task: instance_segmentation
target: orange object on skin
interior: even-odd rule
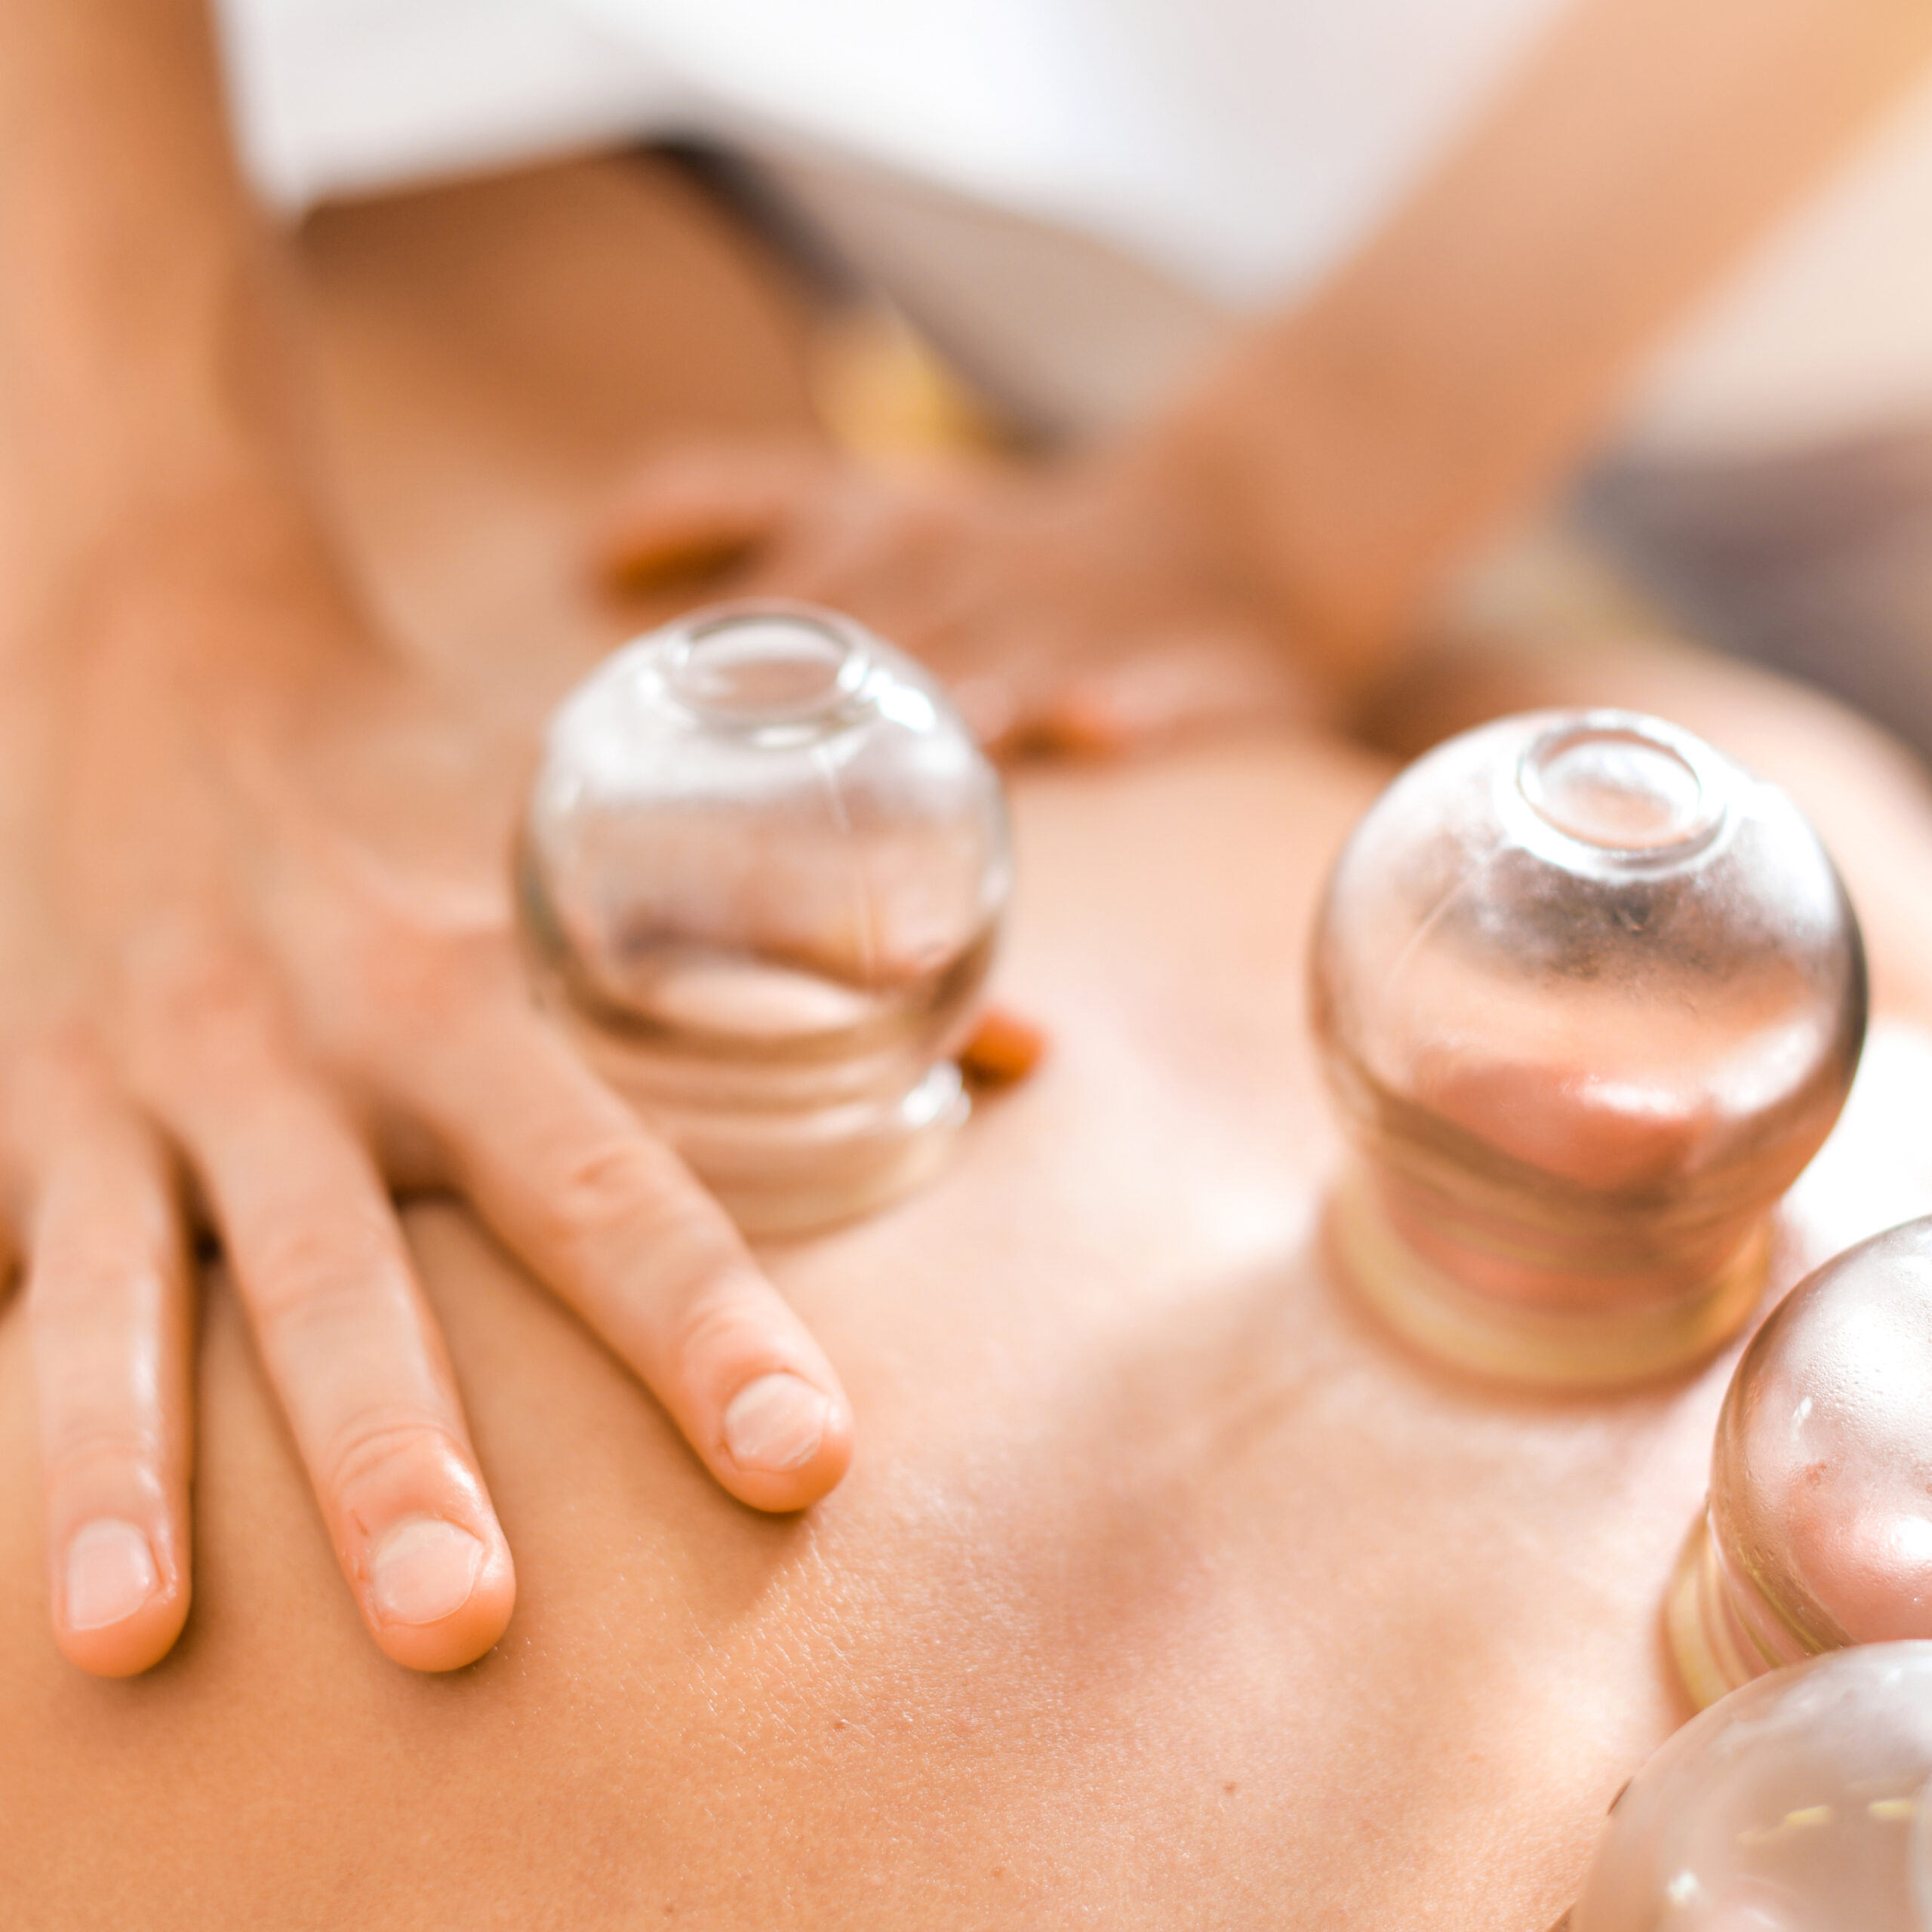
[[[991,1006],[983,1012],[958,1059],[962,1073],[977,1086],[1000,1089],[1015,1084],[1031,1075],[1046,1051],[1046,1036],[1041,1029],[1008,1010]]]

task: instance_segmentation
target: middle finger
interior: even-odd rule
[[[514,1604],[514,1568],[470,1443],[452,1372],[415,1274],[387,1192],[366,1148],[306,1075],[264,1054],[224,1058],[219,1085],[203,1082],[200,1103],[177,1110],[177,1122],[218,1224],[266,1370],[287,1416],[346,1577],[374,1641],[394,1660],[423,1670],[455,1669],[480,1657],[501,1635]]]

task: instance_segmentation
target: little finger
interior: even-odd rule
[[[97,1109],[50,1161],[33,1217],[27,1294],[39,1424],[54,1635],[64,1654],[84,1669],[108,1677],[134,1674],[156,1663],[176,1641],[189,1607],[190,1296],[174,1177],[155,1134],[138,1116]]]

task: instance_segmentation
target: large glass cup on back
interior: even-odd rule
[[[521,921],[540,992],[595,1066],[681,1153],[749,1234],[793,1233],[864,1212],[914,1184],[933,1170],[968,1109],[958,1070],[946,1058],[965,1032],[992,957],[1011,877],[1000,783],[935,681],[914,663],[838,614],[798,605],[719,606],[669,626],[616,653],[554,715],[525,820],[517,866]]]
[[[1331,1088],[1360,1158],[1334,1199],[1331,1227],[1346,1272],[1388,1320],[1423,1347],[1483,1373],[1550,1386],[1609,1386],[1669,1372],[1713,1351],[1747,1316],[1762,1283],[1767,1211],[1823,1142],[1842,1106],[1863,1041],[1867,980],[1857,924],[1831,860],[1792,801],[1687,733],[1650,716],[1598,710],[1512,717],[1444,743],[1400,776],[1365,817],[1337,863],[1317,927],[1312,959],[1313,1020]]]

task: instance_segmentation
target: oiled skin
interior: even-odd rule
[[[860,1447],[844,1485],[804,1519],[761,1519],[720,1493],[632,1380],[447,1204],[420,1205],[409,1223],[519,1572],[509,1635],[474,1669],[432,1680],[388,1664],[363,1637],[226,1287],[211,1281],[204,1314],[194,1613],[174,1655],[139,1680],[91,1681],[59,1659],[46,1632],[23,1323],[16,1302],[0,1327],[0,1924],[103,1927],[1252,1925],[1540,1932],[1569,1903],[1609,1798],[1682,1714],[1658,1633],[1660,1593],[1698,1500],[1727,1361],[1660,1391],[1577,1402],[1501,1395],[1420,1362],[1355,1309],[1323,1260],[1319,1214],[1338,1156],[1304,1029],[1302,961],[1315,894],[1333,851],[1389,767],[1315,741],[1257,740],[1125,769],[1029,774],[1014,789],[1022,884],[1001,987],[1051,1035],[1051,1057],[1029,1085],[984,1107],[944,1177],[889,1214],[771,1260],[851,1392]],[[348,505],[385,600],[436,657],[488,687],[506,720],[534,712],[621,630],[579,581],[572,531],[634,444],[674,415],[796,419],[801,405],[782,299],[670,186],[594,169],[339,221],[313,248]],[[1847,1123],[1783,1226],[1778,1278],[1932,1200],[1921,1123],[1932,1004],[1904,899],[1932,844],[1912,786],[1856,731],[1741,678],[1641,657],[1593,664],[1590,689],[1614,699],[1653,695],[1818,796],[1820,820],[1857,832],[1887,1026]],[[449,235],[483,286],[435,264],[488,314],[491,288],[547,290],[499,334],[463,333],[425,293],[432,238]],[[672,246],[688,250],[679,298],[635,266]]]

